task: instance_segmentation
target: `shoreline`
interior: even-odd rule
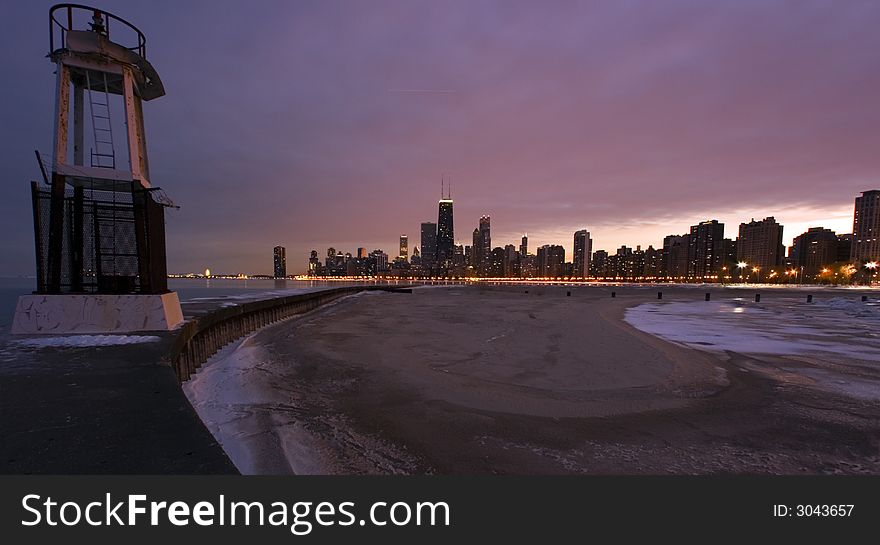
[[[532,288],[529,296],[516,289],[466,286],[439,290],[417,289],[412,296],[365,294],[256,331],[231,350],[224,350],[194,376],[203,385],[199,399],[186,393],[207,425],[217,427],[203,411],[214,395],[204,386],[225,373],[229,394],[243,394],[235,380],[254,390],[219,409],[237,421],[217,438],[243,473],[520,473],[543,474],[567,473],[632,474],[737,472],[772,473],[825,472],[825,466],[851,467],[834,462],[802,461],[797,448],[777,448],[780,430],[794,423],[812,428],[844,426],[854,442],[835,448],[831,439],[808,443],[805,456],[860,458],[842,451],[870,451],[871,423],[840,421],[855,401],[821,396],[831,417],[801,414],[806,399],[815,404],[816,391],[780,381],[767,366],[769,360],[729,352],[709,353],[665,340],[623,321],[626,310],[646,302],[643,290],[621,290],[616,299],[589,296],[593,290],[572,290],[574,297],[565,297],[565,288]],[[590,346],[614,364],[579,356],[579,346],[564,346],[577,334],[557,335],[540,321],[572,308],[571,319],[584,320],[581,311],[590,310]],[[471,337],[455,306],[472,304],[503,305],[515,318],[498,318],[482,336]],[[421,331],[418,326],[448,328],[445,333],[470,346],[481,345],[489,354],[465,350],[436,355],[436,338]],[[544,344],[542,349],[521,359],[529,365],[511,370],[502,364],[522,356],[517,337]],[[868,456],[864,466],[869,473],[880,473],[877,459]],[[590,366],[590,374],[566,364],[567,360]],[[670,293],[670,302],[694,296],[690,289],[684,295]],[[762,436],[767,448],[749,444]],[[551,311],[527,312],[550,304]],[[503,342],[514,348],[489,348]]]
[[[528,298],[526,307],[540,306],[554,298],[557,304],[586,304],[595,311],[591,323],[599,329],[599,340],[626,338],[626,352],[644,344],[664,371],[653,383],[612,376],[601,366],[595,369],[605,383],[588,380],[576,373],[566,375],[562,385],[517,372],[499,377],[484,369],[490,363],[475,356],[466,362],[448,358],[445,365],[411,345],[386,353],[363,344],[372,341],[386,348],[407,337],[381,337],[426,317],[408,315],[398,324],[380,323],[395,312],[414,312],[413,296],[366,294],[257,331],[244,341],[265,352],[240,361],[238,372],[246,371],[248,383],[262,395],[248,407],[256,410],[226,442],[246,437],[256,463],[235,463],[245,473],[631,473],[800,472],[799,448],[777,452],[778,429],[796,422],[811,428],[856,426],[854,444],[841,445],[845,457],[859,458],[873,449],[869,438],[875,427],[841,417],[859,401],[821,394],[831,417],[805,417],[800,407],[808,397],[814,404],[817,391],[794,383],[782,384],[763,360],[733,352],[711,353],[682,346],[637,329],[623,319],[626,309],[645,303],[644,293],[620,293],[618,298],[564,297],[564,291],[549,289],[526,295],[517,290],[451,286],[443,290],[413,290],[447,327],[456,324],[455,307],[465,301],[486,303],[487,298]],[[748,437],[763,436],[767,446],[713,445],[715,435],[728,436],[728,429]],[[831,438],[813,443],[803,436],[796,440],[806,442],[807,457],[839,457]],[[813,462],[805,472],[824,472],[823,466],[858,467],[854,461]],[[501,327],[501,333],[480,341],[488,346],[516,335]],[[199,374],[218,371],[227,359],[213,360]],[[868,455],[864,467],[871,473],[880,472],[876,459]],[[624,449],[631,453],[612,461],[608,453]],[[411,354],[410,363],[394,362],[395,354]],[[519,322],[534,322],[535,318],[518,317]],[[282,396],[265,399],[268,390]],[[878,413],[874,405],[865,417]],[[648,438],[633,441],[633,433]],[[437,428],[426,432],[425,422]]]

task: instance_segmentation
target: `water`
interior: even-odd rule
[[[262,295],[276,295],[275,292],[295,289],[337,287],[335,283],[330,285],[324,282],[263,279],[169,279],[169,289],[176,291],[181,302],[203,298],[209,298],[239,296],[258,298]],[[340,283],[338,287],[344,285]]]
[[[13,278],[0,278],[0,344],[2,344],[8,337],[18,297],[32,292],[36,286],[36,280],[33,278],[25,278],[15,277]]]
[[[169,288],[177,293],[182,303],[199,299],[231,297],[238,299],[258,299],[264,297],[282,296],[286,292],[296,293],[303,290],[333,287],[341,287],[349,284],[285,280],[261,279],[190,279],[169,279]],[[9,337],[13,317],[17,301],[19,296],[32,293],[36,286],[35,278],[9,277],[0,279],[0,344],[4,343]]]

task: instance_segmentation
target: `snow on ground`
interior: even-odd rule
[[[268,351],[254,338],[266,329],[260,329],[222,348],[200,367],[194,375],[182,385],[184,393],[203,422],[241,473],[248,475],[292,471],[297,474],[320,474],[326,471],[315,453],[310,437],[295,415],[301,408],[296,394],[276,370],[276,356]],[[381,292],[362,291],[331,302],[312,312],[321,312],[340,304],[344,299],[379,296]],[[285,460],[276,460],[271,454],[276,444],[280,444]],[[268,327],[282,327],[283,322]],[[297,319],[301,314],[288,319]]]
[[[858,399],[880,401],[880,382],[876,363],[880,361],[880,304],[860,301],[853,298],[836,297],[823,302],[807,303],[800,299],[776,299],[767,303],[754,303],[741,298],[712,302],[686,302],[646,303],[626,310],[625,320],[635,327],[664,339],[698,349],[713,352],[730,351],[758,357],[758,369],[766,371],[782,382],[801,382],[797,377],[816,387]],[[759,356],[772,356],[769,360]]]
[[[880,361],[880,305],[840,297],[822,302],[808,303],[790,298],[774,300],[766,303],[753,303],[740,298],[722,301],[646,303],[626,310],[625,320],[636,328],[674,342],[709,351],[734,351],[744,353],[784,355],[801,355],[823,352],[856,359]]]

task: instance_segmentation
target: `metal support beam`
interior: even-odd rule
[[[48,276],[46,289],[47,293],[61,293],[63,239],[65,208],[65,181],[63,176],[53,173],[52,178],[50,204],[50,214],[47,264],[48,268]]]
[[[138,109],[136,103],[139,99],[135,94],[135,90],[134,77],[129,67],[124,67],[123,72],[124,99],[126,122],[128,151],[130,168],[133,179],[137,181],[146,180],[146,174],[143,168],[145,158],[143,157],[142,152],[140,128],[141,124],[138,118]]]
[[[70,257],[71,261],[70,266],[70,275],[71,291],[75,292],[79,292],[83,291],[83,279],[84,223],[84,189],[82,186],[74,187],[73,210],[72,227],[70,235],[71,243]]]
[[[46,293],[46,282],[44,257],[44,252],[42,235],[40,197],[40,187],[38,182],[31,182],[31,188],[33,204],[34,230],[36,257],[37,293]]]
[[[70,69],[60,61],[56,66],[56,97],[55,126],[53,148],[53,170],[56,165],[62,165],[67,163],[68,138],[68,124],[70,105]]]
[[[150,175],[144,124],[142,100],[139,96],[135,95],[134,100],[136,116],[138,122],[136,127],[138,136],[139,149],[140,165],[141,171],[146,179],[149,180]]]
[[[73,109],[74,119],[74,145],[73,149],[74,159],[74,165],[79,166],[84,165],[84,91],[82,87],[78,85],[74,85],[74,105]]]
[[[133,197],[134,213],[139,271],[140,293],[159,294],[167,292],[167,269],[165,247],[164,218],[164,206],[154,201],[148,190],[134,190]]]

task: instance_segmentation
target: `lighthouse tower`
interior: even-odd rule
[[[145,34],[126,21],[105,11],[74,4],[57,4],[49,10],[49,58],[55,65],[55,108],[52,156],[37,155],[44,181],[31,183],[34,215],[37,284],[35,292],[19,299],[13,326],[14,334],[99,333],[169,330],[183,322],[177,294],[168,290],[165,248],[164,210],[173,204],[150,178],[142,103],[165,95],[159,75],[147,60]]]

